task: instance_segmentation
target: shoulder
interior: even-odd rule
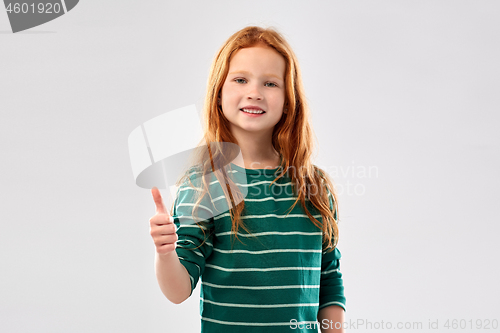
[[[329,181],[330,177],[329,174],[323,169],[318,166],[314,164],[313,163],[313,167],[316,173],[321,179],[323,183],[325,183],[325,179],[328,179]]]
[[[317,165],[313,164],[313,167],[316,173],[317,173],[321,176],[325,175],[324,174],[324,171],[319,167]]]
[[[340,250],[336,247],[332,250],[331,248],[325,251],[323,251],[323,261],[327,261],[340,260],[341,258],[341,254]]]
[[[201,192],[203,183],[201,179],[201,172],[199,167],[193,166],[184,171],[176,186],[175,190],[176,194],[175,201],[177,204],[186,203],[193,203],[197,201]]]
[[[208,176],[203,177],[203,171],[201,166],[196,165],[190,167],[185,170],[176,185],[176,190],[177,194],[183,191],[192,191],[197,192],[201,191],[204,187],[204,179],[208,185],[216,178],[211,172]]]
[[[329,186],[327,185],[331,183],[330,177],[327,172],[316,165],[313,164],[313,167],[317,175],[318,175],[322,185],[323,185],[326,187],[327,193],[329,197],[331,196],[331,192]]]
[[[214,199],[220,199],[221,195],[223,195],[222,189],[213,173],[208,173],[204,178],[202,168],[194,166],[186,170],[183,177],[180,181],[176,190],[175,205],[177,212],[183,212],[189,215],[193,215],[195,211],[200,213],[201,218],[208,219],[218,215],[214,205]],[[224,200],[219,200],[216,202],[223,201]]]

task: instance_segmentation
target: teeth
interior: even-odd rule
[[[255,113],[260,114],[265,112],[261,110],[260,111],[247,109],[242,109],[242,111],[249,113]]]

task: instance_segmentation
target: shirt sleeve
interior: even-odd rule
[[[323,252],[321,272],[320,293],[319,309],[332,305],[336,305],[340,306],[345,310],[346,299],[344,295],[344,289],[342,277],[342,273],[340,271],[340,264],[341,252],[336,248],[332,251],[327,253]]]
[[[319,309],[332,305],[340,306],[345,310],[346,299],[344,295],[344,289],[342,275],[340,268],[341,251],[336,247],[332,252],[324,251],[322,257],[320,292],[320,296]],[[330,202],[330,207],[334,212],[334,218],[337,219],[337,213],[336,208],[334,211],[333,202],[333,197],[329,192]]]
[[[176,249],[177,254],[181,262],[187,270],[191,281],[191,295],[204,271],[207,258],[211,255],[213,247],[213,229],[214,223],[212,205],[210,200],[205,196],[200,203],[198,210],[195,212],[196,220],[193,216],[193,209],[196,202],[195,190],[188,185],[183,185],[178,189],[172,214],[177,230],[178,239]]]

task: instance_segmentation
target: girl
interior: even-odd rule
[[[338,240],[337,217],[337,198],[331,181],[325,172],[311,163],[312,133],[298,62],[291,48],[281,35],[271,29],[248,27],[233,34],[218,52],[211,68],[204,110],[205,130],[203,142],[207,144],[207,149],[201,151],[188,171],[177,183],[179,187],[171,216],[166,209],[157,187],[152,190],[157,212],[150,220],[151,232],[156,248],[156,274],[161,290],[170,301],[177,304],[188,298],[201,277],[201,325],[203,333],[232,331],[247,332],[318,332],[342,331],[345,303],[342,276],[339,269],[340,253],[336,246]],[[240,153],[231,146],[223,143],[236,143]]]

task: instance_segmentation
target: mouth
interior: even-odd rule
[[[241,111],[250,114],[264,114],[265,112],[265,111],[259,108],[243,108],[239,110]]]

